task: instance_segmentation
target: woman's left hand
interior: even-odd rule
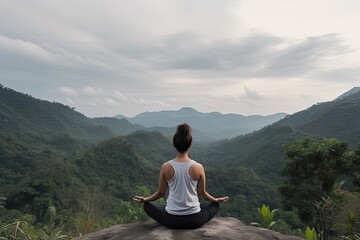
[[[133,199],[135,202],[140,203],[145,203],[145,197],[139,196],[135,196]]]
[[[217,202],[219,203],[223,203],[228,201],[230,199],[228,198],[230,197],[227,196],[223,197],[217,198]]]

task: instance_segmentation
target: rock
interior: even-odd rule
[[[175,240],[210,239],[229,240],[233,239],[240,240],[291,240],[302,239],[300,238],[286,235],[270,230],[246,225],[234,218],[230,217],[226,217],[222,218],[215,218],[200,228],[188,230],[173,230],[165,227],[152,220],[142,223],[127,224],[115,225],[106,229],[101,230],[97,232],[92,233],[74,239],[79,240],[134,240],[132,239],[141,240],[149,239],[154,240]]]

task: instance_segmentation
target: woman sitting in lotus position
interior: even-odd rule
[[[160,172],[158,187],[157,191],[149,197],[136,196],[132,199],[139,203],[144,203],[144,210],[149,216],[161,224],[169,228],[176,229],[190,229],[200,227],[215,216],[219,208],[219,203],[226,202],[230,197],[226,197],[215,198],[206,191],[206,181],[205,172],[203,166],[188,157],[188,151],[192,142],[191,128],[187,123],[177,126],[177,130],[173,138],[173,144],[177,151],[176,158],[167,162],[162,165]],[[169,187],[169,191],[166,206],[161,205],[154,201],[164,196]],[[198,195],[209,202],[200,205]]]

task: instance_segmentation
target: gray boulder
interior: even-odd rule
[[[174,240],[211,239],[228,240],[232,239],[241,240],[291,240],[302,239],[300,238],[286,235],[266,229],[245,225],[235,218],[229,217],[225,217],[221,218],[215,218],[200,228],[189,230],[174,230],[164,227],[152,220],[143,223],[125,224],[116,225],[96,232],[85,235],[74,239],[79,240],[134,240],[132,239],[141,240]]]

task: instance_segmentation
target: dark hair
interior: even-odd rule
[[[191,134],[192,130],[190,126],[187,124],[185,123],[177,126],[177,130],[173,137],[173,144],[175,148],[176,148],[178,152],[185,152],[190,148],[192,141],[192,136]]]

